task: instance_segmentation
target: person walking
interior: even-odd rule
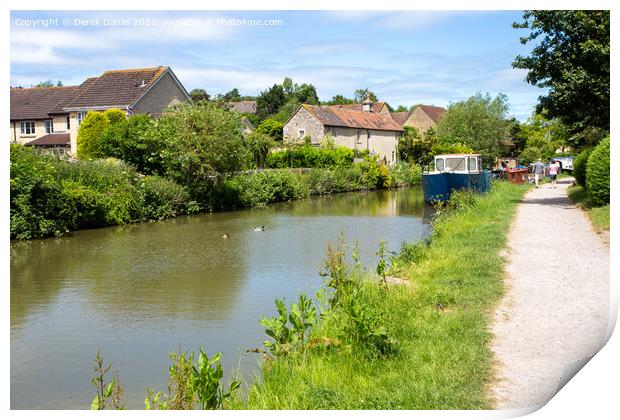
[[[559,170],[559,164],[555,161],[551,161],[551,163],[549,167],[548,172],[551,182],[552,188],[556,188],[556,181]]]
[[[540,188],[539,184],[545,174],[545,169],[544,165],[539,158],[534,164],[533,167],[534,176],[536,188]]]

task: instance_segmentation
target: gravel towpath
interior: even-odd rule
[[[568,199],[566,190],[572,180],[563,179],[553,189],[549,183],[529,192],[519,207],[509,235],[508,247],[506,251],[505,295],[495,313],[495,321],[492,329],[495,336],[492,345],[496,363],[496,381],[490,390],[498,409],[519,409],[536,408],[546,404],[582,365],[602,347],[608,336],[610,265],[609,248],[594,231],[586,215]]]

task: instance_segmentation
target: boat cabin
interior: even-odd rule
[[[453,173],[480,173],[482,169],[481,164],[481,154],[447,154],[445,155],[438,155],[434,157],[434,162],[435,172],[442,173],[448,172]]]
[[[424,198],[426,202],[448,201],[452,191],[459,190],[472,190],[480,193],[484,193],[488,192],[491,184],[491,172],[487,170],[482,169],[480,154],[446,154],[434,156],[434,171],[422,173],[422,182],[424,193]]]

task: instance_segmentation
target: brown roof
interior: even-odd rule
[[[247,113],[256,114],[256,101],[248,100],[249,101],[231,102],[230,105],[230,110],[235,111],[241,113]]]
[[[406,111],[404,112],[394,112],[390,114],[394,120],[395,121],[402,127],[410,117],[411,113],[410,111]]]
[[[419,105],[419,109],[420,107],[436,124],[438,121],[446,111],[446,109],[442,107],[433,106],[429,105]]]
[[[304,104],[301,106],[312,114],[318,121],[327,126],[344,127],[390,131],[403,131],[402,127],[392,119],[390,115],[346,109],[335,106],[320,106]]]
[[[50,114],[59,113],[63,113],[62,108],[76,95],[79,88],[78,86],[68,86],[64,87],[21,88],[10,88],[10,120],[45,119],[50,118]]]
[[[53,146],[60,145],[64,146],[70,144],[70,133],[51,133],[53,134],[48,134],[37,139],[29,142],[24,145],[31,146]]]
[[[362,111],[363,103],[354,103],[352,104],[348,104],[328,105],[327,107],[350,110],[353,111]],[[385,106],[385,102],[379,101],[371,104],[371,111],[377,113],[381,112],[382,108]]]
[[[145,93],[168,69],[168,67],[158,66],[160,67],[137,69],[117,70],[107,71],[98,77],[88,79],[80,85],[79,93],[64,107],[70,109],[108,107],[114,107],[125,108],[131,105]]]

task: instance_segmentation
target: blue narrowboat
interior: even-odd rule
[[[446,201],[450,198],[451,191],[467,189],[482,193],[488,192],[491,184],[491,171],[482,169],[481,162],[481,156],[478,154],[447,154],[435,156],[433,161],[434,167],[434,171],[429,169],[422,174],[422,182],[424,193],[425,202]]]

